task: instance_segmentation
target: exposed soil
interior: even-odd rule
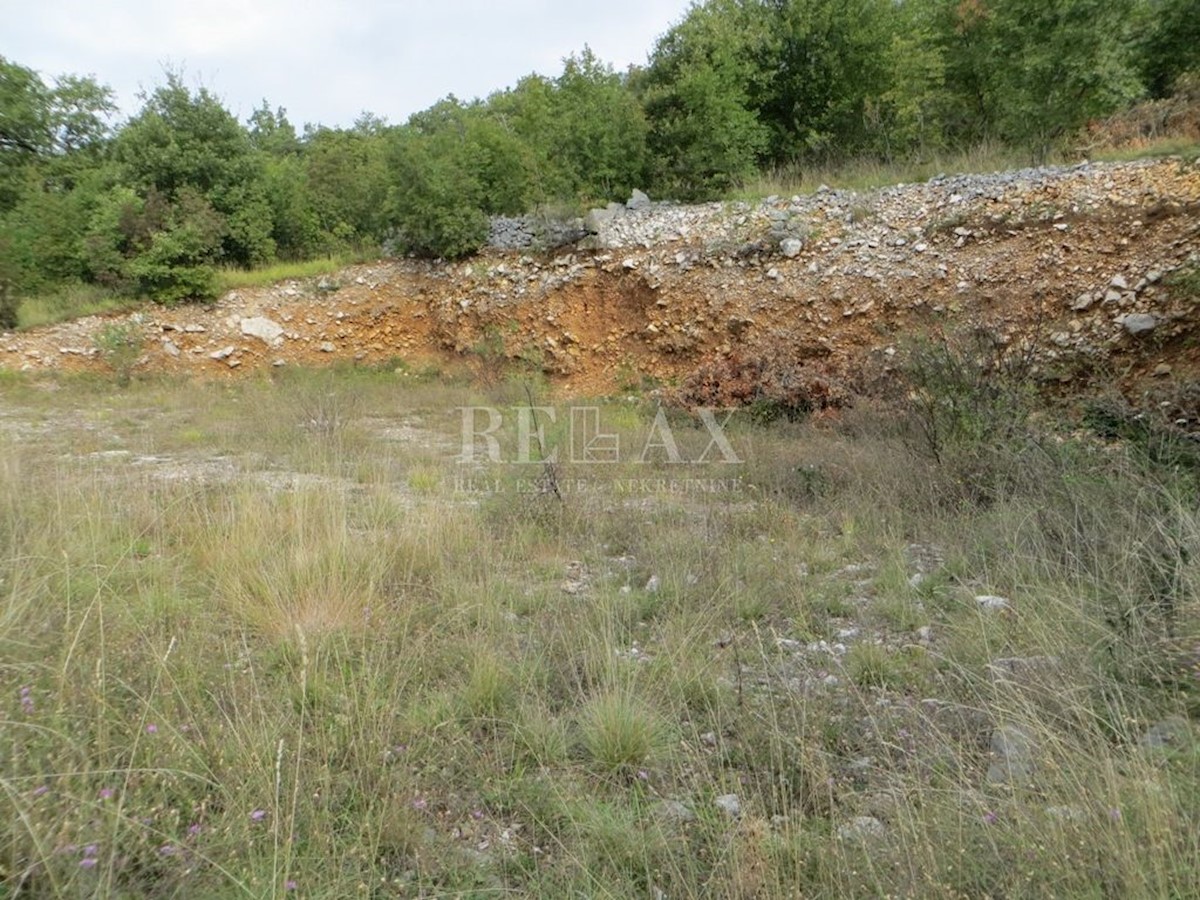
[[[413,367],[473,368],[485,377],[516,361],[545,371],[562,395],[590,395],[679,380],[721,357],[788,354],[852,381],[866,370],[886,374],[890,357],[912,334],[983,328],[998,345],[1033,344],[1044,374],[1069,381],[1103,365],[1127,380],[1200,376],[1200,298],[1186,273],[1200,267],[1200,165],[1170,159],[947,179],[867,193],[822,191],[812,197],[696,207],[662,205],[621,215],[586,244],[544,255],[489,252],[463,264],[394,259],[348,269],[335,278],[231,292],[212,305],[149,310],[120,317],[92,317],[27,332],[0,335],[0,367],[16,370],[103,370],[107,364],[95,348],[95,335],[115,320],[135,322],[144,332],[146,350],[136,371],[233,379],[274,366],[355,362]],[[273,341],[245,334],[243,320],[263,316],[284,329]]]

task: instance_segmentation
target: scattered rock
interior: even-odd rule
[[[794,258],[800,254],[804,246],[803,241],[796,238],[786,238],[780,244],[780,251],[786,258]]]
[[[329,341],[325,341],[320,343],[318,348],[321,353],[334,353],[336,349],[335,345]]]
[[[837,835],[840,840],[856,840],[880,838],[886,835],[886,826],[878,819],[872,816],[858,816],[837,828]]]
[[[988,784],[997,785],[1023,785],[1029,783],[1035,772],[1035,760],[1036,744],[1031,736],[1022,728],[1012,725],[1002,725],[993,732],[990,745],[992,759],[986,778]]]
[[[635,211],[645,209],[651,206],[651,201],[648,195],[638,189],[634,189],[629,200],[626,202],[626,208],[631,211]]]
[[[240,325],[241,333],[246,336],[256,338],[271,346],[277,346],[282,343],[284,332],[283,327],[271,319],[264,317],[241,318]]]
[[[740,799],[737,794],[727,794],[716,797],[714,801],[715,806],[731,818],[740,818],[742,811]]]
[[[1163,720],[1150,726],[1140,739],[1140,745],[1145,749],[1152,751],[1161,751],[1179,749],[1191,741],[1192,734],[1191,727],[1187,721],[1181,717],[1175,716]]]
[[[209,354],[210,358],[217,360],[224,360],[231,356],[235,352],[236,348],[230,345]]]
[[[661,801],[654,806],[655,812],[660,819],[672,823],[687,824],[696,821],[696,815],[692,808],[683,802],[672,799],[667,799]]]
[[[1131,336],[1139,336],[1153,331],[1158,326],[1158,320],[1154,315],[1141,313],[1129,313],[1121,316],[1116,320]]]
[[[1006,610],[1011,608],[1011,602],[1006,598],[993,595],[979,595],[975,597],[975,601],[981,609],[992,611]]]

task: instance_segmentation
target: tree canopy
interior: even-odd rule
[[[1184,75],[1200,71],[1200,19],[1193,0],[700,0],[652,46],[645,64],[617,72],[587,48],[566,58],[558,75],[532,74],[482,100],[463,101],[451,95],[397,125],[365,111],[350,128],[294,127],[285,109],[264,101],[241,123],[212,92],[169,71],[129,120],[114,128],[114,93],[92,76],[63,75],[53,79],[0,56],[0,276],[9,297],[79,280],[172,302],[210,295],[216,266],[246,266],[382,245],[421,255],[459,256],[477,251],[486,237],[488,215],[519,213],[547,205],[576,208],[626,198],[635,187],[680,199],[720,198],[763,169],[872,157],[890,160],[995,141],[1042,157],[1085,124],[1140,98],[1167,96]]]

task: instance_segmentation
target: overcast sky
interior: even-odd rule
[[[265,97],[273,107],[284,106],[297,128],[308,122],[347,127],[364,109],[397,123],[450,93],[467,100],[511,85],[528,72],[557,75],[564,57],[587,46],[618,69],[644,61],[656,38],[686,13],[689,0],[506,0],[361,0],[355,3],[309,0],[0,0],[0,56],[39,71],[47,81],[59,74],[93,75],[116,90],[125,117],[138,110],[137,93],[162,83],[164,66],[184,71],[187,83],[209,87],[243,121]]]

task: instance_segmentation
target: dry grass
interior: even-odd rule
[[[452,896],[743,897],[1186,896],[1198,878],[1200,767],[1195,734],[1200,523],[1187,479],[1149,466],[1128,447],[1080,440],[947,447],[939,464],[920,448],[919,428],[883,409],[860,406],[835,426],[730,424],[742,466],[637,463],[654,408],[600,403],[606,429],[635,451],[617,466],[560,463],[561,500],[537,489],[538,466],[483,462],[466,472],[455,461],[463,406],[490,402],[467,389],[353,370],[223,386],[142,381],[123,391],[99,381],[5,379],[0,436],[0,721],[2,743],[0,870],[13,895],[215,896]],[[1030,751],[989,780],[998,728]],[[706,431],[671,415],[681,452],[689,458],[708,444]],[[1161,722],[1173,740],[1148,750],[1147,728]],[[987,492],[963,490],[966,471],[989,478]],[[507,459],[515,452],[515,420],[500,435]],[[312,409],[331,411],[331,428],[311,427]],[[1003,595],[1009,606],[989,611],[975,597]]]

